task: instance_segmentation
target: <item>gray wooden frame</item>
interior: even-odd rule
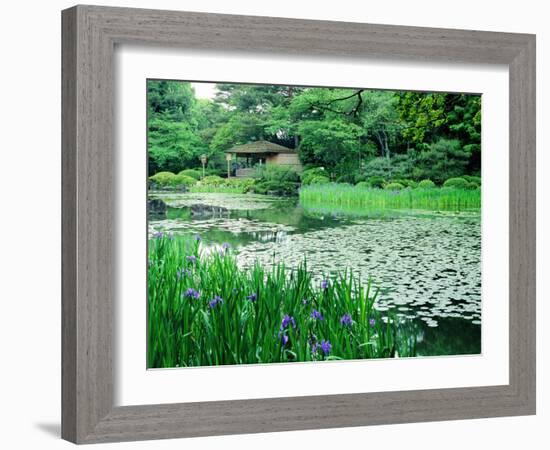
[[[78,443],[86,443],[262,432],[535,414],[535,43],[534,35],[272,18],[88,6],[76,6],[62,12],[62,438]],[[498,386],[246,400],[114,407],[112,362],[114,279],[113,246],[114,242],[113,123],[113,51],[117,43],[145,44],[172,47],[317,56],[335,58],[386,58],[419,61],[506,64],[509,68],[510,96],[510,185],[509,384]]]

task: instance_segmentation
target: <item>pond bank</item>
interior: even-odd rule
[[[150,232],[165,231],[179,235],[202,234],[205,251],[213,243],[227,242],[236,250],[239,267],[250,267],[256,259],[267,266],[281,260],[290,268],[297,266],[304,256],[316,280],[335,271],[353,268],[365,283],[370,276],[381,289],[376,306],[379,311],[393,311],[404,321],[408,321],[416,328],[424,343],[419,345],[419,353],[439,354],[480,353],[481,291],[481,221],[479,211],[462,212],[458,214],[446,212],[371,210],[367,216],[337,214],[332,212],[311,210],[292,200],[258,195],[206,194],[178,194],[154,193],[151,197],[161,197],[168,205],[167,219],[150,221]],[[192,206],[199,204],[227,209],[222,216],[192,216]]]

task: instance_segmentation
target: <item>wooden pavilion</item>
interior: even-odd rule
[[[238,177],[243,177],[252,176],[255,165],[277,165],[290,167],[299,172],[303,169],[299,160],[297,150],[289,148],[264,140],[247,143],[243,145],[239,145],[232,148],[227,152],[230,155],[234,155],[234,161],[236,169],[234,174]]]

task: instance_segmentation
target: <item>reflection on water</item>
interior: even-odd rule
[[[202,234],[205,251],[211,245],[228,242],[238,251],[238,263],[245,268],[257,260],[267,265],[280,259],[293,268],[306,256],[310,268],[319,281],[325,274],[350,268],[357,272],[365,283],[369,277],[380,290],[376,305],[379,310],[392,310],[400,320],[415,328],[418,339],[418,353],[422,355],[459,354],[475,354],[481,352],[481,232],[479,212],[454,214],[448,213],[405,211],[333,211],[305,208],[293,200],[253,195],[217,194],[156,194],[170,206],[165,220],[149,220],[150,232],[161,230],[181,234]]]

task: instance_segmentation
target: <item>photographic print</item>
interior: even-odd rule
[[[149,369],[247,364],[298,363],[348,360],[481,354],[481,95],[477,94],[205,82],[148,79],[147,84],[147,290],[147,365]]]

